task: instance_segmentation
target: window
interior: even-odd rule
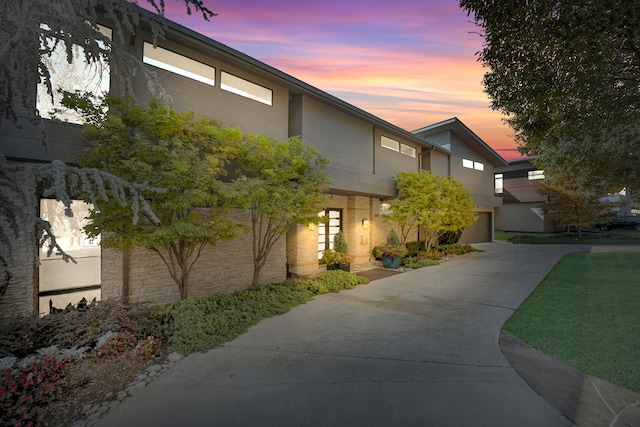
[[[463,167],[465,168],[474,169],[480,171],[484,171],[484,164],[480,162],[473,161],[468,159],[463,159]]]
[[[384,215],[388,215],[393,213],[393,211],[391,209],[391,203],[385,202],[381,202],[380,205],[380,214]]]
[[[494,188],[495,186],[494,193],[497,194],[503,194],[504,189],[503,184],[503,174],[495,174],[494,177]]]
[[[51,77],[51,85],[54,92],[52,101],[51,95],[47,94],[47,89],[43,82],[37,85],[36,107],[40,113],[41,117],[49,119],[53,117],[53,110],[62,108],[61,101],[63,96],[57,92],[59,88],[69,92],[79,91],[84,92],[89,92],[97,96],[109,91],[110,83],[110,72],[109,65],[105,62],[100,61],[89,64],[85,62],[84,52],[81,46],[73,45],[72,50],[73,60],[71,64],[67,60],[66,45],[60,42],[55,48],[50,56],[43,57],[43,62],[49,70]],[[57,119],[71,123],[82,124],[84,121],[78,113],[72,110],[56,111]],[[112,35],[112,29],[98,25],[101,33],[111,39]],[[40,28],[48,28],[43,23]],[[52,39],[47,43],[55,43]]]
[[[193,79],[215,87],[215,68],[160,47],[154,48],[152,43],[145,42],[143,49],[143,62],[150,65]]]
[[[334,237],[342,228],[342,209],[326,209],[318,214],[319,217],[329,217],[326,222],[318,224],[318,261],[322,258],[324,252],[328,249],[333,249]]]
[[[528,171],[528,179],[531,180],[536,180],[543,179],[545,178],[543,170],[535,170],[531,171]]]
[[[223,71],[221,73],[221,89],[225,90],[270,106],[272,105],[272,91],[269,89]]]
[[[40,248],[40,259],[38,293],[38,310],[41,315],[50,314],[51,308],[64,309],[68,304],[77,305],[83,298],[89,302],[101,299],[101,252],[99,239],[91,240],[83,233],[83,227],[89,222],[86,218],[93,206],[82,201],[73,200],[71,207],[73,211],[73,218],[65,215],[65,207],[63,203],[52,199],[40,199],[40,217],[52,224],[56,237],[57,242],[64,251],[75,259],[77,263],[65,263],[60,256],[54,255],[47,257],[47,247]]]
[[[407,155],[411,157],[416,157],[416,149],[413,147],[403,144],[401,144],[401,153]]]
[[[384,136],[381,136],[381,146],[388,149],[395,151],[399,151],[400,150],[400,146],[399,142]]]

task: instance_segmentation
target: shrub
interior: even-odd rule
[[[92,353],[92,357],[97,361],[103,362],[110,359],[113,359],[125,352],[134,348],[139,341],[135,335],[127,330],[107,339],[105,343],[93,349]]]
[[[419,259],[405,264],[405,268],[417,269],[425,267],[430,266],[438,265],[440,263],[436,260],[430,259]]]
[[[466,244],[461,244],[455,243],[457,244],[441,245],[437,249],[446,254],[460,255],[476,251],[479,251],[470,245]]]
[[[386,241],[387,244],[395,246],[399,246],[401,245],[401,241],[395,229],[391,229],[388,233]]]
[[[411,241],[406,243],[406,245],[408,252],[407,256],[413,257],[417,256],[420,252],[425,250],[425,242],[423,241]]]
[[[28,365],[14,369],[9,368],[5,370],[0,378],[0,408],[2,415],[2,425],[34,425],[42,420],[41,409],[51,402],[63,396],[66,384],[65,375],[68,363],[68,359],[57,360],[52,358],[46,359],[37,359]]]
[[[333,251],[341,253],[348,254],[349,250],[348,249],[348,245],[342,231],[339,231],[339,232],[335,234],[333,244]]]
[[[290,280],[275,285],[258,285],[230,294],[218,294],[208,298],[183,300],[179,302],[158,306],[156,310],[156,318],[163,323],[163,332],[167,336],[170,350],[179,352],[185,355],[214,348],[232,340],[262,319],[287,312],[291,307],[302,304],[312,299],[314,295],[353,288],[358,284],[368,283],[368,279],[338,270],[324,272],[320,277],[301,282]]]
[[[428,251],[424,251],[420,252],[419,257],[420,259],[439,260],[442,258],[442,252],[435,248],[432,248]]]
[[[439,237],[438,241],[438,245],[443,246],[441,245],[446,245],[457,244],[463,232],[463,228],[459,230],[455,231],[446,231]]]

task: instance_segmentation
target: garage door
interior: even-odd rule
[[[491,218],[492,213],[488,212],[479,212],[477,222],[471,227],[466,228],[461,236],[460,243],[468,244],[473,243],[488,242],[492,241],[492,216]]]

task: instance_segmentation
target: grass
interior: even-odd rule
[[[640,253],[599,253],[566,255],[507,322],[504,328],[533,346],[586,373],[631,390],[640,392],[640,287],[638,283],[637,267],[640,263]]]
[[[615,230],[606,232],[598,232],[583,231],[581,239],[578,239],[577,232],[543,233],[495,233],[494,239],[508,241],[512,243],[539,244],[572,244],[609,245],[613,244],[617,245],[622,244],[640,244],[640,232],[633,230]]]

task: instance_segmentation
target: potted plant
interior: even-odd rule
[[[334,270],[339,269],[350,273],[350,265],[353,260],[352,256],[348,255],[348,246],[346,241],[342,232],[340,231],[334,236],[333,249],[329,249],[324,252],[322,257],[319,263],[327,265],[327,270]]]
[[[375,258],[382,258],[383,267],[396,269],[400,267],[402,258],[407,255],[408,251],[405,245],[401,244],[400,240],[394,229],[389,231],[386,243],[375,247]]]

